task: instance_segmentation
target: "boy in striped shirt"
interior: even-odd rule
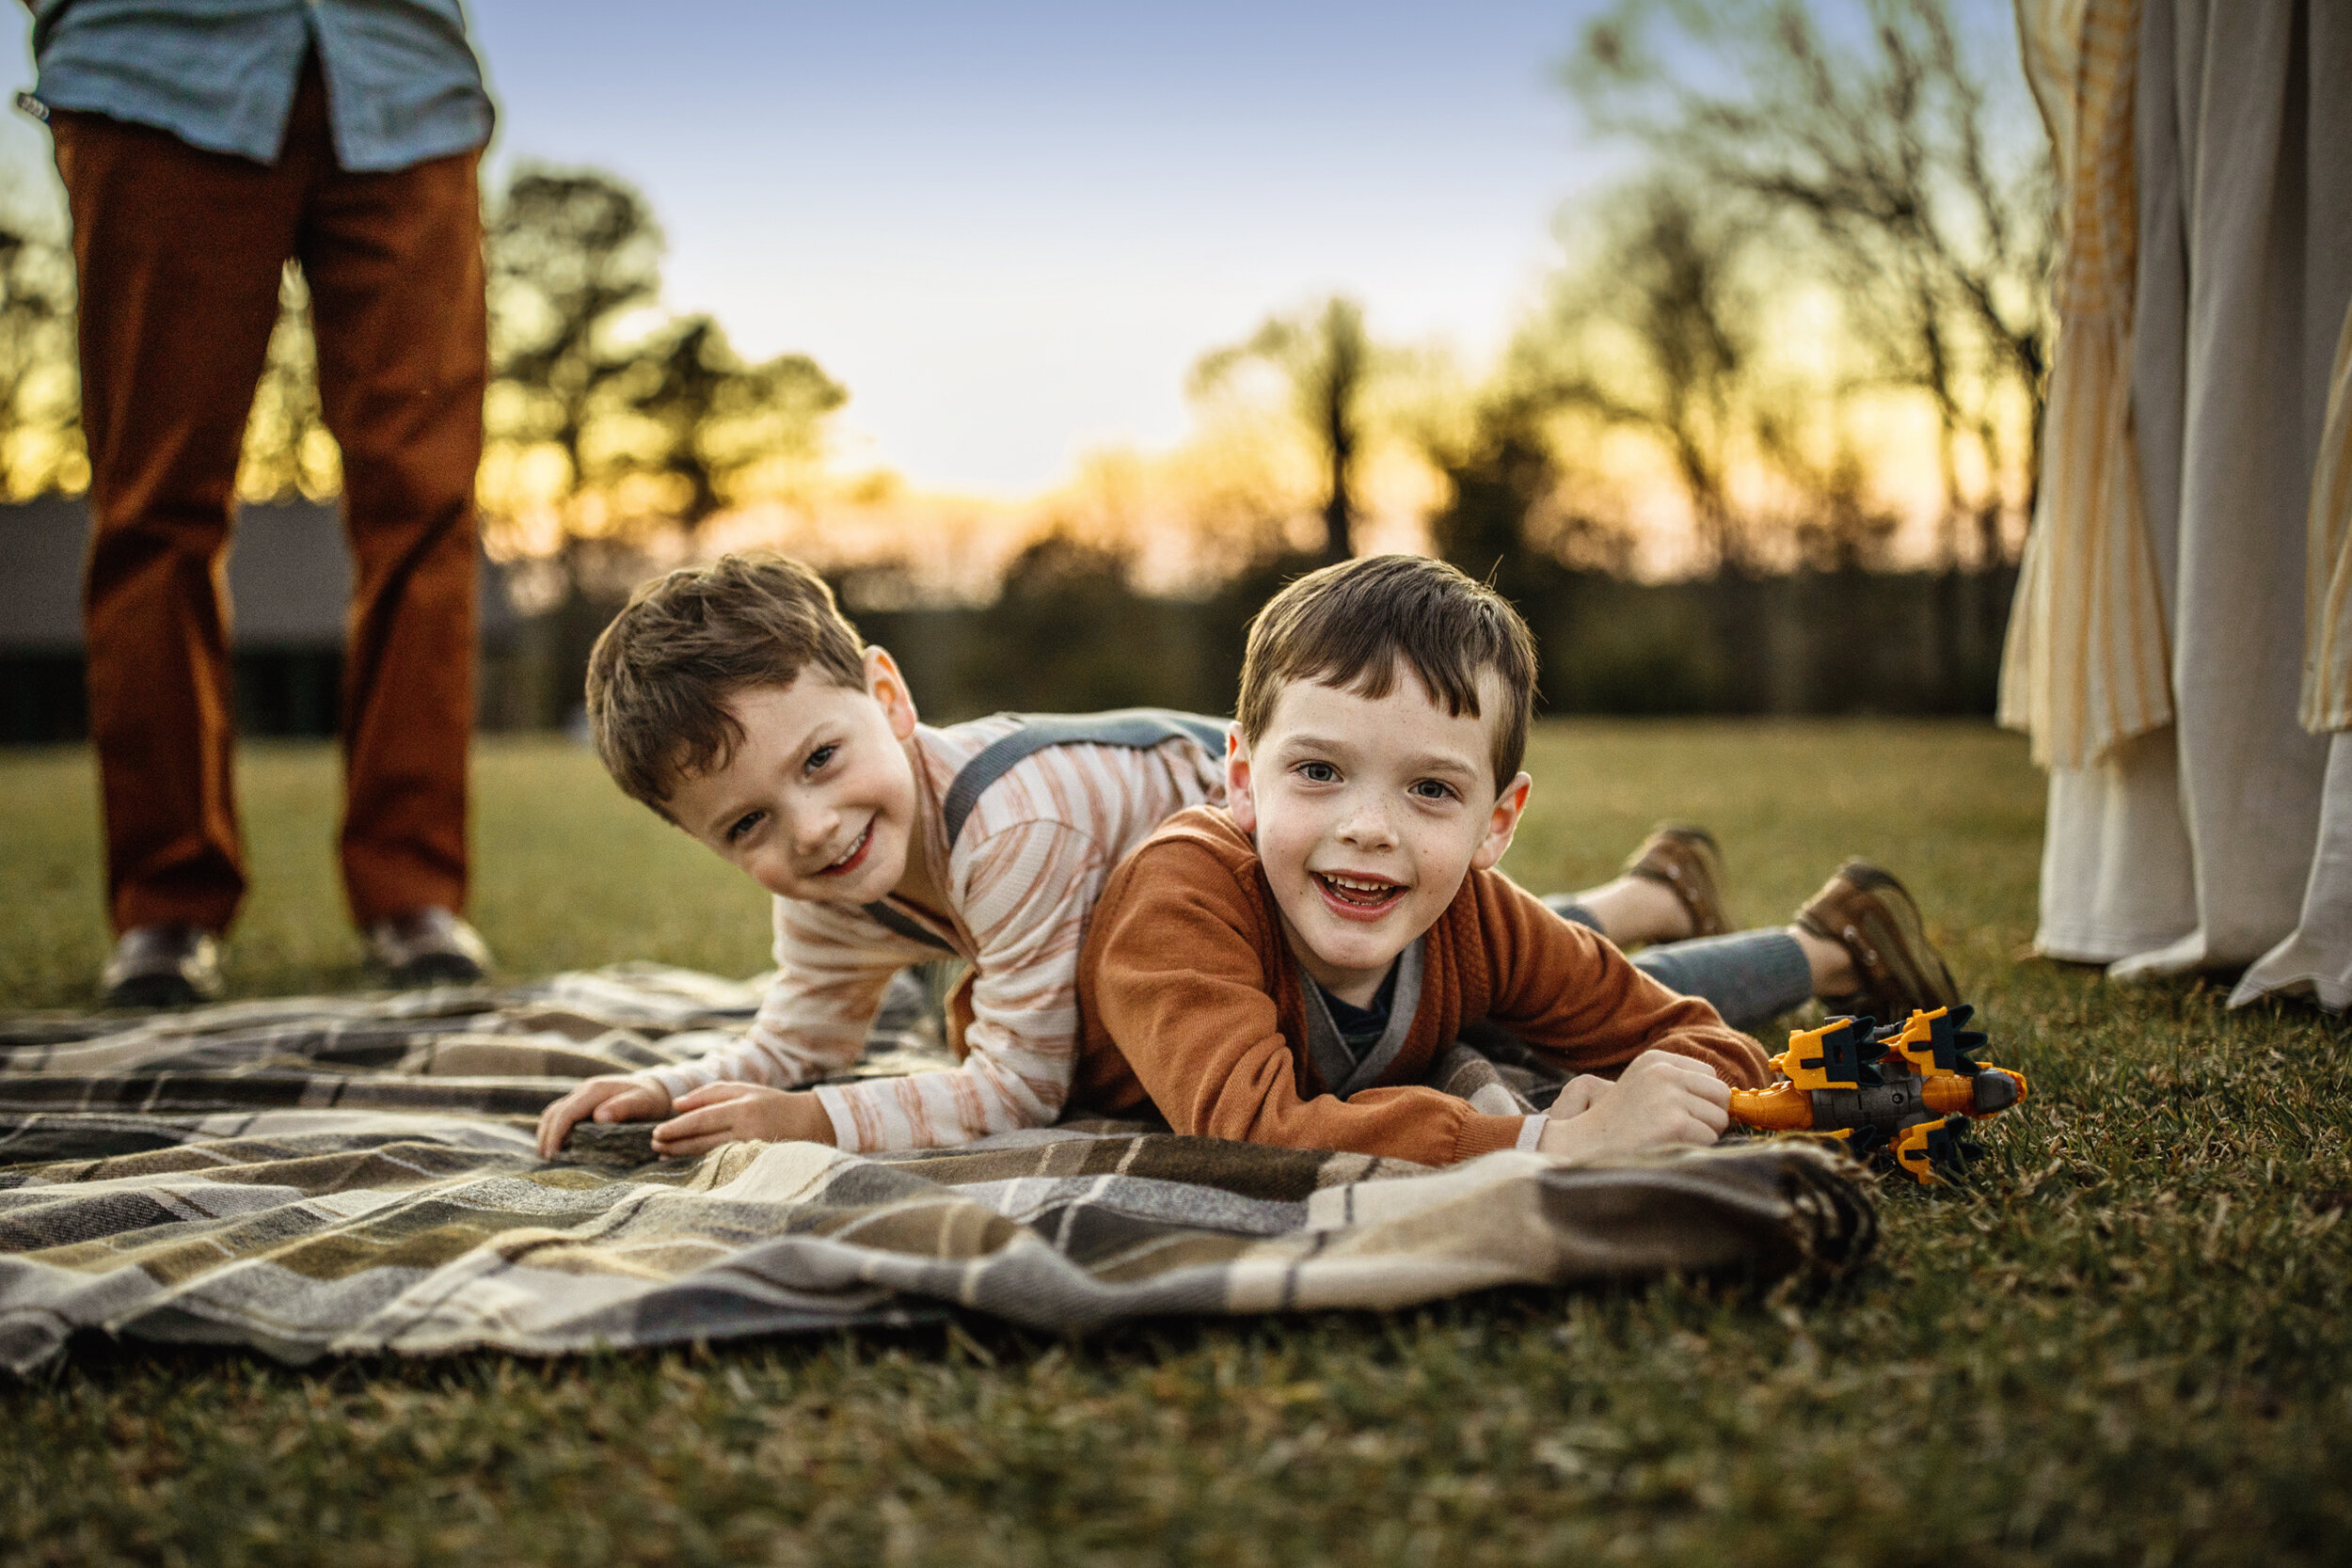
[[[774,894],[776,976],[746,1037],[692,1062],[585,1082],[542,1114],[538,1148],[552,1156],[577,1122],[661,1118],[652,1133],[657,1153],[687,1157],[737,1139],[809,1140],[858,1150],[944,1146],[1054,1121],[1062,1110],[1076,1060],[1076,967],[1087,918],[1109,869],[1176,811],[1223,800],[1222,721],[1143,711],[1047,721],[1000,715],[940,729],[924,724],[890,655],[863,643],[815,574],[782,557],[745,555],[675,572],[640,591],[596,645],[588,676],[588,710],[596,751],[619,785]],[[956,1069],[802,1088],[855,1062],[891,976],[905,966],[953,955],[973,966],[948,1010]]]

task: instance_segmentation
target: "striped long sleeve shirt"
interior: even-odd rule
[[[956,1043],[962,1060],[957,1069],[818,1086],[839,1147],[855,1151],[948,1146],[1056,1120],[1069,1094],[1078,1049],[1077,965],[1089,917],[1109,870],[1178,810],[1224,800],[1222,760],[1182,739],[1148,749],[1095,744],[1052,745],[1023,759],[982,793],[951,846],[941,806],[959,770],[988,745],[1020,727],[1019,718],[1002,715],[943,728],[918,726],[911,746],[933,885],[946,889],[949,919],[943,924],[893,900],[897,918],[937,938],[938,946],[888,927],[862,907],[777,898],[774,909],[776,974],[749,1033],[738,1043],[684,1064],[636,1074],[676,1097],[707,1084],[732,1080],[791,1088],[838,1072],[856,1061],[889,979],[901,968],[954,953],[972,962],[971,1016]]]

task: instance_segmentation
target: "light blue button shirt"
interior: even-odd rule
[[[269,164],[277,161],[305,55],[315,46],[322,66],[337,162],[348,171],[389,171],[484,145],[492,131],[493,112],[467,31],[461,0],[39,0],[32,37],[39,79],[33,96],[46,107],[87,111],[163,129],[193,146]]]

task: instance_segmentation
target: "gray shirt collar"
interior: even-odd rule
[[[1303,996],[1309,1057],[1330,1092],[1343,1101],[1377,1082],[1400,1053],[1416,1016],[1422,984],[1424,933],[1400,953],[1387,1029],[1359,1061],[1348,1050],[1319,988],[1301,966],[1297,974]]]

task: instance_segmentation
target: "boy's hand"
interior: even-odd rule
[[[592,1118],[604,1123],[665,1117],[673,1109],[667,1091],[628,1076],[607,1076],[589,1079],[545,1109],[537,1125],[537,1149],[541,1158],[552,1158],[562,1148],[572,1127],[580,1120]]]
[[[729,1082],[704,1085],[677,1099],[673,1108],[679,1113],[653,1131],[654,1152],[667,1159],[693,1156],[736,1140],[803,1141],[834,1145],[832,1118],[814,1094]]]
[[[1581,1114],[1599,1101],[1613,1086],[1612,1082],[1596,1074],[1581,1074],[1566,1083],[1547,1111],[1553,1120],[1565,1120]]]
[[[1702,1147],[1712,1144],[1729,1123],[1729,1088],[1706,1064],[1664,1051],[1651,1050],[1635,1058],[1617,1081],[1585,1092],[1585,1108],[1561,1111],[1583,1079],[1572,1081],[1551,1111],[1552,1119],[1540,1135],[1538,1148],[1582,1164],[1612,1154],[1677,1147]]]

